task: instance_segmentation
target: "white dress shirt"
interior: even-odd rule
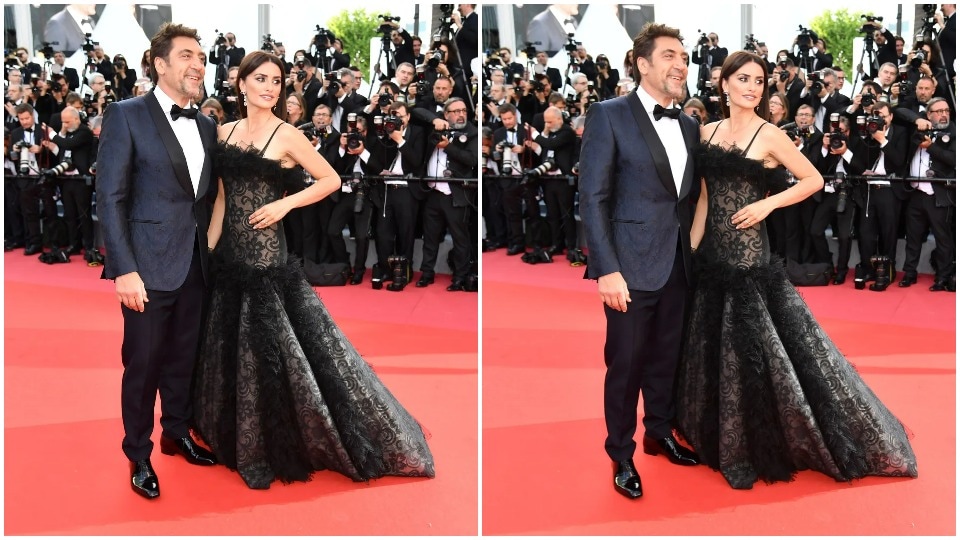
[[[654,108],[658,103],[642,86],[638,84],[636,92],[666,151],[666,155],[669,161],[678,195],[680,192],[680,188],[686,168],[688,153],[685,141],[684,141],[679,119],[674,119],[664,116],[658,121],[654,119],[653,112]]]
[[[158,85],[154,90],[155,95],[183,151],[188,167],[191,182],[196,196],[199,188],[199,183],[205,158],[205,152],[200,134],[198,125],[196,120],[182,117],[173,122],[170,111],[175,103],[173,99],[166,95]],[[187,107],[194,106],[191,101]]]
[[[429,159],[427,171],[427,176],[432,177],[444,177],[447,170],[447,155],[444,149],[435,147]],[[449,196],[452,192],[447,182],[428,182],[428,186]]]

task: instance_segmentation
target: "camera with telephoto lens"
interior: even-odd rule
[[[836,172],[835,188],[837,195],[836,213],[844,213],[847,207],[849,198],[849,187],[846,178],[846,174],[842,172]]]
[[[453,129],[447,129],[443,130],[434,130],[429,137],[429,142],[431,146],[435,146],[445,139],[451,143],[458,143],[462,144],[467,142],[468,138],[465,131]]]
[[[358,172],[353,172],[353,179],[351,185],[355,197],[353,209],[354,214],[362,212],[366,195],[366,183],[363,178],[362,174]]]
[[[885,119],[877,114],[871,114],[864,119],[864,128],[866,132],[871,135],[879,131],[882,131],[885,127]]]
[[[841,131],[839,119],[839,113],[832,113],[830,116],[830,122],[829,145],[831,149],[836,150],[841,148],[847,141],[846,137]]]
[[[908,66],[904,65],[899,65],[899,79],[898,83],[899,91],[899,100],[903,100],[911,95],[914,89],[914,84],[909,79],[908,70]]]
[[[811,94],[818,95],[823,91],[824,85],[822,78],[821,73],[817,71],[813,71],[808,74],[808,78],[811,82],[811,86],[810,90]]]
[[[69,159],[65,159],[59,164],[49,169],[42,170],[38,183],[45,184],[49,183],[67,171],[73,169],[73,162]]]
[[[356,150],[363,144],[363,135],[358,131],[357,118],[356,113],[348,113],[348,121],[347,146],[349,150]]]
[[[876,95],[871,92],[867,92],[869,93],[862,94],[861,101],[861,107],[865,109],[866,108],[871,106],[875,104],[877,100]]]
[[[858,32],[862,33],[867,34],[872,38],[873,32],[878,28],[868,23],[875,22],[883,22],[883,16],[874,16],[863,14],[860,18],[866,21]]]
[[[299,128],[303,133],[305,137],[309,140],[313,140],[315,138],[320,138],[320,133],[319,131],[312,122],[304,125]]]
[[[411,277],[411,269],[408,260],[405,256],[397,255],[393,255],[387,258],[388,265],[392,273],[393,278],[391,283],[387,287],[388,290],[395,292],[402,291],[409,282]]]
[[[525,185],[547,173],[555,169],[556,165],[555,161],[551,158],[546,158],[539,166],[524,170],[522,174],[521,185]]]
[[[328,92],[330,95],[334,95],[338,93],[341,88],[341,84],[339,78],[339,71],[331,71],[326,74],[325,78],[328,82]]]
[[[916,50],[914,57],[910,61],[910,66],[915,69],[919,69],[923,63],[928,62],[928,60],[926,57],[926,51],[922,48],[921,43],[917,43]]]
[[[395,22],[399,23],[401,17],[392,17],[389,15],[379,15],[378,17],[381,21],[381,23],[377,30],[378,32],[386,35],[390,35],[395,28],[389,22]]]
[[[802,138],[807,139],[813,134],[813,126],[809,126],[805,128],[797,125],[795,121],[781,126],[781,128],[791,139]]]
[[[13,152],[19,152],[19,171],[21,175],[27,175],[30,171],[30,156],[29,149],[31,145],[25,141],[18,141],[12,145]]]
[[[382,122],[384,132],[388,135],[396,131],[401,130],[403,126],[403,122],[399,117],[394,114],[390,114],[383,117]]]

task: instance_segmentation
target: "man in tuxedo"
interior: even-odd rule
[[[84,43],[86,34],[92,33],[96,25],[92,17],[96,14],[96,4],[70,4],[50,18],[45,25],[43,41],[51,43],[55,51],[61,51],[71,54],[81,47]]]
[[[390,37],[393,47],[393,61],[388,67],[386,78],[393,78],[395,75],[396,67],[403,63],[409,63],[412,65],[418,65],[419,63],[414,52],[414,38],[394,20],[387,23],[395,29],[391,31]]]
[[[560,71],[556,68],[548,67],[549,58],[547,53],[541,51],[536,54],[536,63],[534,66],[534,74],[545,74],[549,79],[552,88],[559,90],[563,87],[563,80]]]
[[[315,77],[315,70],[310,59],[305,57],[301,58],[298,57],[292,67],[290,73],[286,90],[288,96],[293,93],[299,93],[303,96],[306,109],[305,114],[311,115],[319,100],[318,96],[324,84]]]
[[[534,45],[537,51],[544,51],[551,57],[564,47],[568,41],[568,35],[575,33],[579,22],[575,17],[578,13],[578,4],[553,4],[530,20],[526,30],[526,41]]]
[[[886,63],[892,63],[896,71],[898,59],[895,37],[891,32],[883,27],[883,23],[879,21],[865,22],[864,25],[873,25],[876,29],[874,35],[874,39],[877,50],[876,57],[877,65],[881,66]],[[878,72],[873,70],[872,65],[870,75],[873,79],[878,76]]]
[[[102,278],[114,280],[124,320],[124,339],[121,353],[124,369],[121,396],[124,435],[122,448],[130,463],[130,478],[133,491],[150,499],[160,496],[158,479],[150,461],[155,401],[159,389],[162,415],[161,451],[167,455],[181,454],[193,465],[215,465],[215,455],[195,443],[189,433],[192,417],[190,386],[197,351],[209,264],[206,232],[217,187],[211,154],[216,145],[216,125],[190,102],[198,93],[205,71],[197,31],[177,24],[164,24],[150,42],[155,89],[146,95],[110,104],[104,116],[98,157],[97,203],[107,255]]]
[[[454,22],[459,28],[456,33],[455,40],[457,50],[459,51],[461,63],[468,79],[473,75],[470,65],[472,60],[478,57],[478,16],[475,11],[476,4],[459,4],[458,9],[454,11],[452,17]]]
[[[502,126],[493,133],[493,144],[503,157],[499,164],[501,175],[515,177],[507,180],[501,180],[499,185],[506,228],[507,255],[512,256],[525,252],[525,240],[523,226],[523,219],[539,214],[539,207],[533,191],[520,184],[522,173],[525,163],[532,164],[525,143],[528,139],[526,128],[518,127],[518,110],[513,104],[507,103],[500,106],[498,110]]]
[[[697,122],[672,105],[681,98],[687,73],[679,31],[660,24],[647,24],[634,41],[634,57],[641,81],[635,93],[594,104],[587,113],[581,154],[591,157],[580,164],[580,210],[590,258],[584,278],[597,279],[607,321],[605,355],[604,409],[607,431],[605,450],[614,463],[614,488],[628,498],[642,497],[642,485],[633,461],[639,394],[644,396],[644,453],[656,455],[663,453],[675,464],[696,465],[700,459],[673,439],[671,423],[675,416],[673,386],[681,351],[681,338],[689,286],[693,278],[689,232],[692,224],[692,202],[699,198],[699,181],[694,181],[692,150],[700,139]]]
[[[416,106],[412,108],[411,112],[412,118],[414,123],[427,129],[446,129],[447,123],[444,117],[444,105],[451,96],[453,91],[453,83],[449,78],[441,76],[437,78],[433,85],[433,90],[432,95],[423,97],[419,99]]]
[[[209,62],[212,65],[218,65],[224,61],[224,56],[226,57],[227,67],[239,66],[246,53],[244,48],[236,46],[236,37],[233,33],[229,32],[224,35],[226,43],[223,45],[215,47],[210,51]]]
[[[699,65],[705,63],[711,68],[724,65],[723,63],[728,55],[728,48],[720,47],[718,42],[719,40],[717,33],[712,32],[707,36],[709,43],[705,54],[701,54],[701,47],[695,47],[691,59],[694,63]]]
[[[30,256],[42,252],[41,216],[46,222],[56,216],[53,185],[38,182],[40,171],[49,167],[53,156],[44,145],[45,133],[35,122],[35,112],[32,106],[27,103],[21,103],[15,107],[15,116],[20,125],[11,132],[11,158],[17,166],[20,177],[27,177],[4,183],[6,217],[13,218],[9,229],[11,236],[6,238],[5,250],[9,251],[25,245],[24,256]]]
[[[784,61],[778,62],[771,76],[771,82],[768,90],[771,95],[777,92],[783,92],[787,97],[790,107],[789,117],[794,117],[801,103],[801,94],[805,87],[804,83],[798,76],[798,69],[791,59],[788,58]],[[788,76],[786,80],[781,80],[780,74],[784,71],[788,72]]]
[[[41,66],[35,62],[30,61],[29,53],[26,48],[21,47],[16,50],[16,56],[21,65],[20,67],[23,78],[24,81],[35,82],[30,80],[39,78],[42,72]]]
[[[938,35],[938,39],[946,68],[951,79],[955,76],[955,70],[954,63],[956,56],[956,4],[941,4],[941,13],[937,15],[937,21],[941,27],[941,29]]]
[[[505,75],[505,82],[511,84],[518,80],[522,79],[526,68],[520,63],[512,61],[512,55],[510,49],[506,47],[502,47],[498,52],[504,64],[503,71]]]
[[[370,155],[364,148],[362,144],[354,149],[349,149],[345,135],[338,134],[335,146],[335,159],[329,162],[340,175],[353,176],[356,180],[343,183],[340,191],[330,195],[334,205],[328,223],[324,228],[327,233],[333,261],[351,264],[343,234],[344,227],[350,222],[355,233],[355,248],[350,285],[357,285],[361,283],[366,270],[366,264],[369,248],[369,232],[373,211],[369,196],[361,187],[360,176],[377,172],[368,170],[367,161]],[[357,130],[366,139],[369,122],[367,117],[357,117]],[[324,104],[319,104],[314,115],[315,119],[320,115],[330,116],[330,107]],[[329,123],[329,118],[325,118],[325,122]],[[363,198],[358,202],[357,197]]]
[[[62,74],[66,77],[70,91],[77,91],[80,84],[79,76],[75,68],[65,67],[65,54],[61,51],[54,52],[54,63],[51,68],[52,74]]]

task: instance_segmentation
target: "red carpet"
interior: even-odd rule
[[[326,305],[348,337],[407,409],[427,428],[437,471],[436,479],[387,478],[359,484],[332,472],[317,472],[311,482],[285,485],[278,482],[265,492],[248,489],[237,474],[223,467],[203,468],[157,452],[151,457],[162,486],[160,498],[150,502],[132,493],[121,445],[120,402],[122,321],[112,282],[99,280],[100,268],[87,268],[77,256],[71,264],[46,266],[18,251],[4,254],[5,534],[24,535],[476,535],[478,531],[477,294],[446,292],[451,277],[439,275],[436,284],[423,290],[410,287],[401,293],[370,289],[369,272],[363,286],[318,289]],[[159,407],[154,441],[159,440]]]
[[[921,276],[919,283],[908,290],[894,287],[883,293],[855,290],[851,280],[842,286],[804,288],[800,291],[823,326],[874,391],[914,434],[911,442],[918,459],[919,479],[870,478],[840,484],[821,474],[804,470],[793,483],[758,484],[750,491],[731,490],[721,475],[705,466],[683,468],[639,451],[634,458],[645,488],[642,499],[630,501],[613,491],[612,467],[602,447],[605,434],[602,403],[604,319],[595,281],[582,280],[583,268],[571,268],[561,256],[554,264],[530,266],[500,250],[483,255],[483,533],[491,535],[956,535],[956,294],[928,292],[931,276]]]

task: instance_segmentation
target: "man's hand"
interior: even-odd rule
[[[365,150],[365,147],[362,141],[361,141],[356,149],[349,149],[348,147],[347,152],[351,155],[358,155],[362,154]]]
[[[601,299],[605,305],[618,311],[627,312],[627,304],[631,301],[629,291],[626,283],[620,272],[615,272],[602,276],[598,280],[598,286]]]
[[[449,129],[449,123],[445,120],[441,118],[433,119],[433,126],[435,130],[445,130]]]
[[[145,311],[145,303],[149,301],[147,295],[144,283],[137,272],[132,272],[117,277],[115,280],[115,286],[118,299],[121,303],[129,309],[141,312]]]
[[[918,131],[929,131],[933,127],[931,122],[929,120],[922,118],[918,118],[915,123]]]
[[[401,133],[401,130],[397,129],[390,133],[389,138],[399,145],[401,143],[405,140],[404,139]]]
[[[925,149],[929,148],[932,144],[932,139],[928,136],[930,135],[925,135],[921,142],[920,141],[919,147]]]

